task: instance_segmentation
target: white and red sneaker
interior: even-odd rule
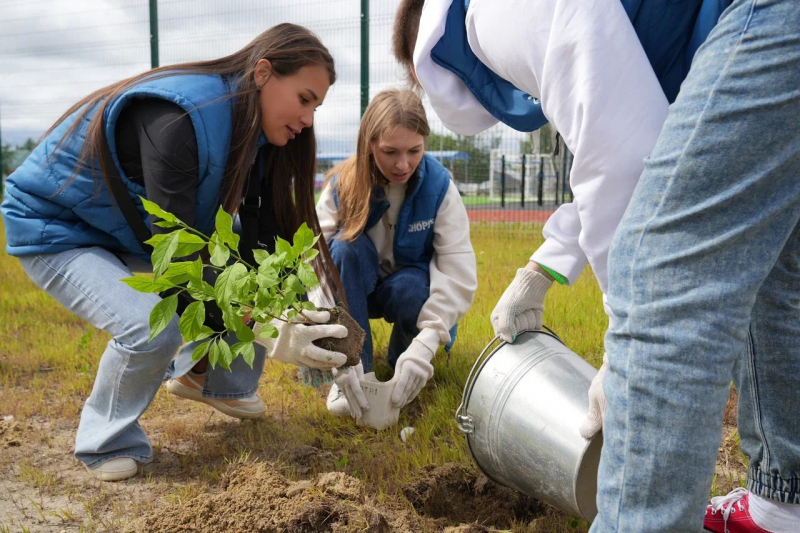
[[[744,488],[737,488],[725,496],[712,497],[711,504],[707,507],[704,522],[704,530],[716,533],[773,533],[756,524],[750,515],[749,506],[749,492]]]

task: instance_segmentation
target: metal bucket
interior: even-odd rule
[[[456,417],[459,428],[465,433],[470,452],[481,470],[492,480],[591,521],[596,515],[597,472],[602,444],[601,432],[590,441],[580,437],[579,428],[589,410],[588,389],[597,370],[566,347],[556,335],[542,331],[521,333],[513,344],[502,342],[484,359],[484,355],[496,343],[497,337],[481,353],[470,372]]]

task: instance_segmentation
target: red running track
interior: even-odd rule
[[[510,222],[535,223],[544,224],[554,211],[552,210],[515,210],[497,209],[493,210],[481,209],[467,209],[467,211],[470,222]]]

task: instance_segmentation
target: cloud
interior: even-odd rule
[[[0,14],[0,71],[4,74],[0,88],[0,115],[3,143],[22,144],[29,137],[36,139],[70,106],[94,90],[150,68],[149,1],[30,0],[7,4]],[[319,150],[333,152],[353,150],[360,117],[360,3],[353,0],[230,0],[222,3],[209,0],[174,0],[159,3],[159,53],[161,65],[220,57],[236,51],[264,30],[280,22],[292,22],[306,26],[317,34],[335,57],[338,79],[315,118]],[[391,55],[391,35],[394,13],[399,0],[382,0],[370,2],[370,94],[404,84],[403,73]],[[487,136],[501,135],[505,145],[515,148],[524,136],[501,126],[491,129]],[[439,133],[447,133],[435,115],[427,106],[432,129]]]

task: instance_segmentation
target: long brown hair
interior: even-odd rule
[[[301,26],[285,23],[266,30],[239,51],[219,59],[184,63],[157,68],[107,86],[92,93],[68,109],[47,132],[46,136],[71,115],[77,112],[77,117],[57,145],[56,150],[72,135],[90,110],[96,109],[88,125],[74,175],[87,167],[97,174],[96,161],[103,180],[108,181],[107,165],[115,163],[103,159],[103,143],[107,142],[103,120],[105,108],[118,96],[138,83],[177,74],[211,74],[228,77],[237,91],[229,96],[235,99],[228,162],[224,173],[221,205],[228,213],[235,214],[241,202],[242,192],[258,150],[257,141],[260,131],[261,112],[259,105],[259,90],[253,76],[259,59],[270,60],[272,74],[279,77],[293,75],[303,67],[317,65],[326,68],[331,85],[336,79],[334,61],[328,50],[313,33]],[[316,170],[316,144],[313,126],[304,129],[283,147],[268,145],[265,172],[273,175],[271,197],[275,214],[281,234],[291,237],[304,220],[316,234],[321,233],[314,202],[314,177]],[[314,265],[321,280],[328,289],[343,294],[340,280],[326,244],[318,240],[319,260]]]
[[[394,128],[403,127],[425,137],[431,132],[421,100],[415,93],[409,90],[390,89],[378,93],[369,104],[362,118],[357,139],[356,155],[335,167],[329,171],[326,180],[338,174],[336,185],[339,199],[340,240],[352,241],[358,237],[364,229],[368,218],[372,188],[380,183],[381,175],[371,153],[371,143]]]
[[[408,81],[413,87],[420,87],[413,73],[414,69],[413,64],[413,55],[416,43],[422,9],[424,4],[424,0],[402,0],[399,5],[395,17],[392,41],[394,55],[397,60],[405,68]]]

